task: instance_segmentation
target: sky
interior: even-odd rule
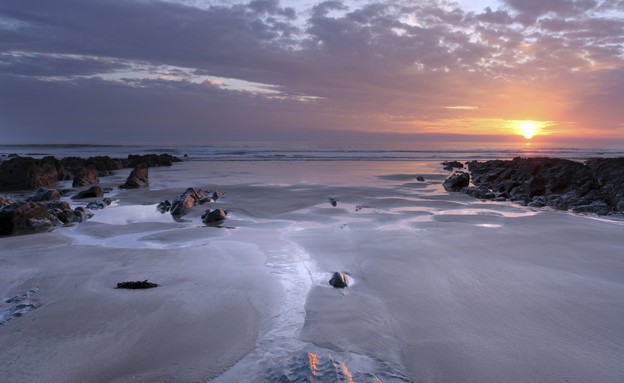
[[[0,139],[2,143],[146,143],[205,144],[224,141],[460,141],[485,142],[530,140],[553,143],[624,143],[624,0],[422,0],[332,0],[328,1],[292,0],[211,1],[197,0],[1,0],[0,5]]]

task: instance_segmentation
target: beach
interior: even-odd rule
[[[444,192],[442,184],[449,174],[437,161],[344,161],[184,161],[169,167],[150,168],[150,187],[130,190],[118,190],[131,169],[101,179],[101,186],[112,188],[113,203],[85,222],[39,234],[0,238],[0,313],[6,322],[0,326],[0,377],[7,382],[300,382],[308,380],[327,382],[620,382],[624,373],[624,243],[624,221],[615,217],[601,217],[474,199],[464,194]],[[174,198],[189,187],[224,193],[222,199],[192,208],[179,221],[157,211],[157,203]],[[203,225],[201,215],[207,209],[226,208],[229,216],[219,225]],[[118,281],[148,280],[159,284],[158,288],[143,290],[114,289]],[[348,274],[352,285],[345,289],[335,289],[327,283],[335,270]],[[20,316],[10,316],[16,305],[8,298],[21,296],[33,305]]]

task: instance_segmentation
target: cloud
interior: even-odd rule
[[[613,118],[622,121],[613,84],[622,84],[624,29],[620,2],[506,0],[503,8],[467,13],[447,1],[326,1],[307,8],[291,9],[277,0],[254,0],[246,2],[205,3],[199,8],[192,2],[97,0],[6,0],[0,3],[0,124],[3,133],[26,138],[55,136],[45,130],[65,131],[99,129],[133,133],[138,140],[148,133],[153,140],[172,136],[171,127],[181,128],[190,140],[237,136],[292,137],[337,131],[359,134],[375,130],[422,133],[427,125],[439,128],[463,112],[477,119],[564,119],[566,113],[581,121],[573,106],[601,109],[605,127]]]

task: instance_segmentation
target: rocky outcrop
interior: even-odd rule
[[[57,186],[57,181],[67,179],[71,176],[54,157],[46,157],[42,159],[34,159],[30,157],[15,157],[0,163],[0,191],[6,191],[25,190],[41,188],[53,188]]]
[[[209,193],[200,189],[188,188],[186,191],[174,199],[170,206],[169,210],[173,216],[180,216],[185,214],[186,210],[198,205],[200,205],[208,202],[212,202],[221,194],[218,192],[214,192],[210,198]],[[166,210],[168,201],[164,201],[159,204],[159,211]]]
[[[9,235],[34,233],[49,230],[53,225],[46,204],[42,202],[29,202],[20,201],[6,205],[0,209],[0,236],[5,236]]]
[[[92,166],[81,169],[76,175],[73,180],[72,187],[78,187],[96,184],[99,184],[100,181],[98,172],[96,168]]]
[[[149,167],[172,166],[172,163],[182,161],[176,157],[166,153],[158,155],[157,154],[135,155],[129,155],[126,161],[127,161],[124,167],[135,167],[145,163]]]
[[[40,159],[35,159],[30,157],[10,156],[5,160],[0,162],[0,191],[33,190],[39,188],[53,188],[57,186],[57,181],[68,180],[75,180],[74,187],[95,184],[99,182],[98,177],[107,176],[122,168],[133,168],[145,162],[149,167],[162,166],[170,166],[175,162],[181,162],[180,158],[167,154],[147,154],[145,155],[130,155],[126,158],[122,159],[111,158],[107,156],[97,156],[84,159],[77,157],[66,157],[60,160],[50,156]]]
[[[443,186],[446,191],[456,192],[460,191],[464,188],[468,188],[470,181],[470,176],[468,173],[460,172],[461,173],[456,173],[452,175],[444,181]]]
[[[147,164],[143,163],[135,167],[131,172],[126,181],[120,188],[125,189],[133,189],[138,188],[145,187],[149,185],[149,173]]]
[[[10,200],[6,200],[7,203],[0,205],[0,236],[30,234],[49,230],[56,226],[60,226],[72,223],[81,222],[93,216],[89,210],[82,207],[72,210],[68,203],[62,201],[34,202]]]
[[[461,162],[457,161],[446,161],[441,164],[443,165],[445,170],[452,171],[455,169],[462,169],[465,167],[464,166]]]
[[[560,210],[570,210],[580,213],[591,213],[600,215],[624,213],[624,158],[602,159],[590,159],[585,164],[571,160],[551,158],[515,158],[511,160],[494,160],[482,162],[472,161],[468,165],[474,187],[466,187],[460,190],[476,198],[500,201],[510,200],[525,205],[536,207],[548,206]]]
[[[226,219],[228,214],[226,210],[219,208],[211,211],[212,210],[207,210],[201,217],[203,223],[206,224],[212,224],[220,222]]]
[[[339,272],[334,272],[329,282],[330,285],[336,288],[345,288],[349,286],[349,278],[345,273]]]
[[[61,198],[61,193],[55,189],[45,189],[41,188],[34,192],[36,193],[27,200],[30,202],[38,202],[53,201],[57,201]]]
[[[102,188],[98,185],[94,185],[88,189],[81,191],[70,198],[75,199],[100,198],[104,197],[103,196],[103,192]]]

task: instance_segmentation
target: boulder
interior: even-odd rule
[[[125,189],[133,189],[138,188],[145,187],[149,185],[148,165],[144,163],[143,164],[136,166],[131,172],[126,181],[120,188]]]
[[[95,184],[99,184],[100,181],[97,169],[93,166],[80,170],[76,175],[73,180],[72,187],[77,187],[91,185]]]
[[[0,163],[0,191],[29,190],[40,188],[52,188],[56,187],[57,181],[65,178],[67,174],[58,160],[49,156],[42,159],[34,159],[30,157],[16,157]]]
[[[26,234],[49,230],[53,225],[48,208],[44,202],[33,202],[17,201],[13,203],[5,205],[0,209],[0,236],[14,235],[19,234]]]
[[[349,286],[349,276],[342,272],[334,272],[329,282],[330,285],[336,288],[345,288]]]
[[[55,189],[47,189],[41,188],[36,191],[34,195],[29,198],[28,201],[33,202],[58,201],[60,199],[61,195],[59,191]]]
[[[201,217],[202,221],[204,224],[208,224],[220,222],[226,219],[227,215],[228,214],[226,210],[222,209],[218,208],[220,209],[211,210],[213,211],[207,210]]]
[[[456,192],[460,191],[464,188],[468,188],[470,181],[470,174],[461,172],[463,173],[456,173],[452,175],[444,181],[443,186],[446,191]]]
[[[425,178],[423,176],[419,176],[415,179],[420,182],[425,182]]]
[[[335,207],[337,206],[337,200],[336,200],[333,198],[329,198],[329,201],[332,206]]]
[[[113,200],[110,198],[102,198],[104,199],[93,201],[88,203],[86,207],[87,209],[96,210],[103,209],[111,204]]]
[[[174,199],[174,200],[171,204],[170,211],[173,216],[179,216],[184,214],[186,210],[191,208],[196,205],[205,203],[211,201],[211,200],[207,193],[200,189],[188,188],[186,191]],[[161,203],[165,207],[167,200]]]
[[[102,188],[98,185],[95,185],[86,190],[81,191],[70,198],[75,199],[98,198],[103,198],[103,192]]]
[[[86,209],[82,207],[77,207],[73,212],[72,222],[81,222],[85,221],[90,218],[92,218],[94,214],[88,209]]]

